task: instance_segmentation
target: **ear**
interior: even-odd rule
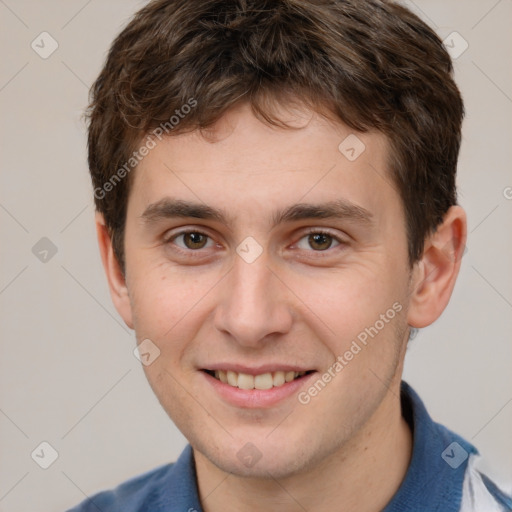
[[[424,251],[421,260],[414,265],[412,277],[410,306],[408,312],[408,322],[410,326],[420,328],[430,325],[439,317],[449,302],[459,271],[467,237],[467,223],[465,211],[459,206],[452,206],[447,212],[441,225],[426,239]]]
[[[126,281],[116,257],[115,257],[110,236],[102,214],[96,211],[95,222],[99,247],[102,261],[109,287],[112,300],[118,312],[121,316],[128,327],[133,329],[132,312]]]

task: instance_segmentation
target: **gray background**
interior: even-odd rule
[[[95,239],[92,193],[86,166],[85,126],[81,118],[90,85],[98,73],[112,39],[143,1],[70,1],[0,0],[2,51],[0,83],[2,166],[0,195],[1,253],[0,297],[2,353],[0,363],[0,511],[64,510],[91,494],[178,457],[186,442],[159,406],[134,355],[135,338],[120,319],[110,301]],[[420,332],[408,349],[405,377],[424,399],[433,417],[475,443],[485,458],[483,466],[505,489],[512,489],[512,345],[512,288],[511,279],[512,187],[511,162],[512,109],[511,88],[512,2],[508,0],[436,1],[417,0],[407,4],[435,28],[442,39],[457,31],[470,47],[455,60],[456,77],[465,98],[467,113],[459,172],[460,202],[469,213],[469,243],[452,301],[438,323]],[[40,32],[47,31],[58,43],[58,49],[44,60],[30,47],[33,40],[42,47]],[[49,449],[36,449],[45,440],[58,452],[58,459],[46,470],[32,459],[49,462]],[[57,248],[56,254],[42,252],[47,245],[46,236]],[[452,38],[455,51],[462,49],[463,40]],[[45,52],[50,48],[50,40],[45,38]]]

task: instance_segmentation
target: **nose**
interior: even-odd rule
[[[286,287],[269,266],[264,254],[255,261],[249,264],[237,255],[233,266],[228,275],[223,281],[221,295],[214,317],[214,325],[220,331],[228,335],[240,345],[255,348],[260,347],[271,339],[275,339],[275,335],[287,333],[291,329],[293,317],[291,310],[290,296]]]

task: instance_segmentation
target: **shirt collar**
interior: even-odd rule
[[[399,512],[411,510],[418,512],[458,512],[461,500],[464,475],[467,465],[469,453],[478,453],[475,447],[448,429],[432,420],[420,398],[406,382],[402,381],[401,388],[401,396],[402,414],[408,423],[413,433],[413,444],[411,461],[404,480],[391,501],[382,512]],[[171,466],[165,480],[159,488],[161,490],[155,498],[153,510],[172,512],[201,512],[192,447],[188,444],[175,464]]]
[[[418,512],[459,512],[464,476],[468,461],[468,456],[472,453],[478,453],[475,447],[445,427],[432,420],[419,396],[406,382],[402,381],[401,388],[401,394],[402,414],[408,423],[413,433],[413,444],[411,461],[405,477],[401,485],[389,504],[385,508],[382,512],[399,512],[407,510]]]

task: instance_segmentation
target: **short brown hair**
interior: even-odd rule
[[[390,176],[403,201],[407,229],[409,261],[411,265],[421,257],[425,237],[435,229],[450,206],[456,204],[455,176],[464,110],[462,99],[454,80],[451,60],[439,37],[412,12],[397,3],[383,0],[230,0],[154,0],[140,10],[114,41],[102,70],[92,88],[89,114],[88,156],[97,210],[103,214],[112,239],[115,255],[124,273],[124,230],[128,197],[136,164],[135,151],[143,139],[163,125],[172,127],[174,133],[209,127],[231,107],[241,102],[248,102],[259,119],[274,125],[285,126],[273,113],[273,104],[294,99],[317,111],[327,111],[356,131],[378,130],[386,135],[390,145]],[[170,122],[186,104],[191,105],[191,99],[196,103],[175,123]]]

